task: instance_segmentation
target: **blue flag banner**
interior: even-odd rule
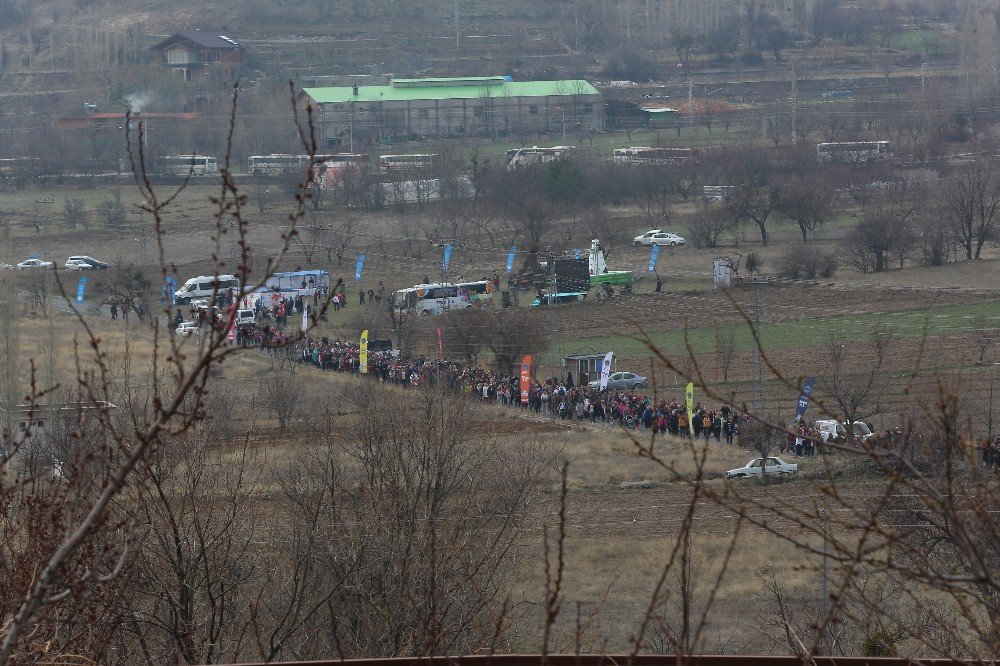
[[[574,260],[578,260],[580,259],[582,255],[582,251],[579,249],[574,249]]]
[[[443,259],[442,270],[447,271],[450,263],[453,247],[454,246],[450,243],[445,246],[443,255]]]
[[[176,278],[172,276],[166,276],[161,292],[161,301],[164,305],[168,303],[175,305]]]
[[[359,253],[357,260],[355,272],[355,280],[360,281],[362,274],[363,267],[365,259],[365,253]]]
[[[85,290],[87,281],[87,277],[83,276],[80,280],[78,286],[76,298],[77,303],[82,303],[84,299]]]
[[[507,257],[506,268],[506,272],[509,273],[512,271],[513,265],[515,260],[516,248],[514,245],[512,245]]]
[[[815,377],[809,377],[805,379],[802,388],[802,394],[798,401],[795,420],[797,422],[801,421],[808,407],[810,397],[813,390],[816,379]]]
[[[649,261],[648,272],[653,274],[657,266],[656,265],[660,251],[660,246],[657,244],[653,244],[651,248],[651,252]]]

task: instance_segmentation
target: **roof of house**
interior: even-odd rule
[[[585,80],[507,82],[501,77],[466,77],[462,78],[396,79],[389,85],[359,87],[356,96],[352,87],[328,87],[306,88],[302,91],[317,104],[331,103],[362,102],[464,99],[476,99],[482,97],[542,97],[566,95],[598,95],[596,88]]]
[[[194,31],[184,31],[176,33],[152,46],[149,50],[161,50],[169,46],[174,43],[186,41],[205,48],[218,49],[239,49],[240,45],[236,41],[229,37],[224,35],[217,35],[207,32],[198,30]]]

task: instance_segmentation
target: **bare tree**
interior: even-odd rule
[[[972,319],[972,330],[973,342],[978,352],[978,363],[982,364],[985,356],[988,351],[1000,341],[1000,329],[993,325],[989,318],[983,314],[979,314]]]
[[[769,186],[740,185],[735,187],[732,193],[726,200],[726,207],[735,223],[751,223],[758,228],[763,246],[768,244],[768,224],[771,220],[774,213],[778,211],[780,199],[777,189]]]
[[[694,247],[699,248],[704,247],[713,248],[718,247],[720,238],[725,234],[733,232],[737,229],[737,222],[729,209],[721,207],[709,205],[693,214],[688,222],[688,228],[691,234],[691,242]]]
[[[893,345],[894,335],[891,329],[883,326],[875,326],[867,333],[865,363],[858,362],[860,356],[842,335],[831,333],[827,339],[828,371],[820,383],[820,387],[839,409],[840,415],[849,426],[855,422],[878,413],[883,408],[880,403],[885,384],[882,368]]]
[[[91,370],[79,363],[78,394],[87,414],[101,426],[102,438],[90,440],[81,449],[83,465],[68,469],[70,493],[59,491],[64,500],[52,506],[59,516],[55,521],[38,514],[28,522],[5,522],[2,542],[13,546],[2,559],[5,570],[2,578],[12,586],[6,591],[0,662],[23,661],[51,660],[54,654],[38,643],[38,637],[50,633],[76,602],[119,580],[131,558],[137,536],[137,516],[128,514],[125,500],[140,489],[150,457],[168,433],[180,433],[190,428],[203,414],[205,390],[216,366],[237,349],[225,346],[225,331],[212,330],[193,351],[184,339],[155,340],[150,351],[152,367],[161,370],[145,395],[136,395],[131,388],[119,392],[112,386],[113,376],[102,341],[82,316],[77,316],[90,352]],[[216,271],[233,271],[246,283],[247,225],[240,208],[243,199],[229,172],[229,164],[222,165],[221,187],[215,197],[215,238],[221,238],[226,231],[238,236],[240,262],[237,267],[216,266]],[[151,215],[161,275],[167,275],[170,269],[164,257],[164,214],[178,194],[162,195],[152,186],[141,163],[144,159],[142,144],[133,152],[129,134],[126,154],[140,161],[133,167],[145,211]],[[285,238],[289,238],[302,214],[303,190],[289,215]],[[55,539],[43,540],[30,535],[36,520],[52,525]],[[4,450],[0,463],[8,466],[17,449]],[[33,382],[27,405],[38,404],[38,393]],[[116,422],[114,398],[121,405],[123,422]],[[38,487],[38,493],[24,486],[39,499],[49,494],[49,489]],[[303,143],[308,144],[309,129],[302,129]],[[276,260],[283,258],[287,244],[278,251]],[[22,513],[6,506],[5,515]],[[18,570],[31,573],[29,577],[13,575]],[[315,141],[305,147],[315,154]],[[273,265],[263,272],[265,279],[273,270]],[[131,119],[126,119],[127,133],[131,128]],[[234,91],[233,118],[236,109]],[[11,494],[0,493],[7,500]]]
[[[832,190],[822,176],[818,175],[814,177],[797,178],[787,181],[780,189],[779,212],[787,218],[797,224],[801,232],[803,241],[808,241],[808,233],[813,232],[828,220],[832,212]]]
[[[730,328],[723,330],[717,324],[716,329],[716,353],[718,360],[720,369],[723,375],[723,381],[728,383],[728,376],[736,348],[736,333],[734,329]]]
[[[302,406],[302,399],[304,388],[301,379],[295,377],[292,373],[284,371],[278,371],[273,373],[264,380],[258,393],[260,402],[263,407],[273,412],[279,423],[279,429],[283,431],[291,424],[294,417]]]
[[[890,267],[889,260],[894,256],[900,259],[900,266],[916,243],[917,239],[909,220],[909,212],[893,205],[878,204],[870,206],[866,209],[862,221],[850,231],[843,244],[845,259],[862,273],[887,271]]]
[[[965,251],[967,261],[980,258],[982,249],[986,242],[995,237],[1000,223],[1000,175],[994,162],[990,161],[977,161],[975,165],[963,174],[951,180],[944,189],[944,208],[954,236]]]

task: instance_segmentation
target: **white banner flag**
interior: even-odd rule
[[[604,358],[602,364],[599,389],[603,391],[607,388],[613,357],[613,352],[608,352]]]
[[[303,303],[303,311],[301,329],[304,334],[308,329],[309,324],[308,315],[309,306],[307,303]]]

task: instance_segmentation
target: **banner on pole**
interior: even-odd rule
[[[603,391],[607,388],[613,359],[613,352],[608,352],[605,356],[602,362],[599,386],[599,390]]]
[[[686,387],[685,394],[686,406],[688,418],[688,424],[689,432],[693,434],[694,426],[694,386],[693,382],[689,382]]]
[[[529,400],[531,380],[531,364],[532,358],[530,355],[526,355],[523,359],[521,364],[520,379],[520,396],[522,404],[528,404]]]
[[[307,331],[309,323],[308,317],[309,305],[308,303],[303,303],[303,312],[302,317],[301,330],[303,333]]]
[[[660,245],[654,244],[651,248],[651,252],[649,262],[648,272],[651,274],[655,272],[657,262],[660,251]]]
[[[369,333],[367,329],[361,333],[359,352],[359,370],[360,374],[368,374],[368,337]]]
[[[444,359],[442,328],[441,330],[440,326],[437,330],[437,334],[439,349],[439,358]]]
[[[161,293],[161,301],[163,305],[169,304],[174,306],[175,302],[176,278],[172,276],[166,276]]]
[[[363,267],[365,259],[365,253],[359,253],[356,264],[355,275],[355,281],[360,281],[362,274]]]
[[[76,297],[76,302],[81,304],[84,300],[85,290],[87,281],[87,277],[85,276],[79,280],[78,287]]]
[[[807,377],[802,386],[802,393],[799,398],[796,411],[795,422],[801,421],[807,409],[816,379],[815,377]]]
[[[515,260],[516,248],[514,245],[512,245],[507,257],[506,268],[506,272],[509,273],[512,271],[513,265]]]
[[[442,270],[447,271],[449,266],[453,249],[453,245],[450,243],[444,247],[443,257]]]

